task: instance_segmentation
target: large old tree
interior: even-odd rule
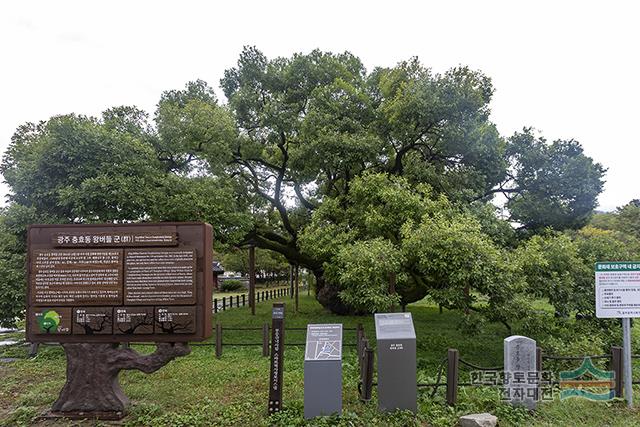
[[[413,58],[394,67],[366,70],[359,58],[349,53],[333,54],[318,51],[270,60],[255,48],[245,48],[236,67],[226,71],[221,84],[227,103],[221,103],[208,85],[200,80],[162,95],[152,121],[136,108],[122,107],[109,110],[99,119],[70,115],[19,128],[2,162],[2,172],[13,193],[5,225],[25,223],[26,219],[44,221],[205,220],[215,225],[218,241],[231,245],[250,244],[282,254],[288,261],[310,269],[316,276],[318,301],[336,311],[370,310],[393,301],[383,288],[390,274],[397,279],[398,302],[405,304],[429,294],[450,306],[470,306],[469,287],[505,300],[495,282],[507,274],[494,264],[512,236],[510,223],[497,219],[489,205],[495,194],[505,194],[510,220],[523,230],[534,233],[547,227],[560,229],[581,227],[589,218],[603,184],[603,167],[589,159],[575,140],[547,142],[528,129],[505,139],[488,117],[493,88],[489,77],[462,66],[437,75]],[[417,252],[425,257],[448,253],[482,277],[448,275],[445,266],[414,257]],[[346,237],[343,247],[323,246],[323,239]],[[358,266],[377,262],[376,278]],[[354,303],[376,287],[366,307]],[[438,235],[450,245],[440,250],[431,236]],[[371,279],[372,287],[362,289],[357,275]],[[463,261],[469,257],[484,261],[468,266]],[[434,205],[444,210],[441,216],[434,215]],[[467,288],[465,299],[460,297],[459,287]]]

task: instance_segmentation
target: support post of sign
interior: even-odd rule
[[[447,362],[447,373],[446,396],[447,403],[452,406],[456,405],[457,399],[458,376],[459,374],[459,353],[457,349],[448,349]]]
[[[611,349],[611,362],[610,369],[614,372],[615,378],[615,387],[614,389],[615,397],[622,398],[623,396],[623,349],[618,346],[613,346]]]
[[[631,346],[631,335],[630,318],[622,318],[623,332],[623,350],[624,382],[624,393],[628,408],[633,408],[632,371]]]
[[[296,314],[298,312],[299,304],[299,266],[297,263],[295,266],[295,310]]]
[[[255,295],[255,246],[251,245],[249,248],[249,299],[251,310],[251,314],[255,316],[255,308],[256,304]]]
[[[37,356],[39,347],[39,343],[31,343],[30,345],[30,349],[28,354],[28,358],[33,358]]]

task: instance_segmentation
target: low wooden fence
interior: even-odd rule
[[[261,347],[263,356],[268,358],[270,345],[270,324],[266,322],[260,327],[224,327],[218,322],[215,327],[215,336],[214,343],[195,343],[190,345],[200,346],[215,345],[215,354],[218,359],[223,355],[223,346],[232,347]],[[245,342],[226,342],[224,339],[224,331],[250,331],[261,332],[261,341]],[[342,328],[346,332],[355,332],[354,343],[342,343],[343,347],[354,347],[358,346],[360,336],[364,330],[361,324],[358,324],[356,328]],[[289,332],[306,332],[307,327],[284,327],[285,333]],[[305,346],[306,343],[303,338],[300,342],[290,342],[284,341],[284,346]]]
[[[460,381],[460,367],[464,366],[477,371],[493,372],[501,372],[505,366],[481,366],[461,358],[458,349],[448,349],[447,354],[441,361],[438,367],[435,382],[427,382],[417,383],[417,388],[431,388],[430,398],[434,398],[439,388],[445,387],[446,402],[450,405],[456,405],[459,387],[480,386],[494,386]],[[190,346],[213,347],[217,358],[222,357],[224,347],[261,347],[263,357],[268,357],[270,349],[270,324],[265,322],[261,327],[225,327],[218,322],[215,326],[215,336],[213,342],[203,343],[191,343]],[[375,355],[361,323],[354,328],[342,328],[346,332],[356,332],[352,342],[343,343],[344,347],[356,347],[357,357],[359,368],[359,378],[358,388],[360,399],[365,402],[371,400],[373,387],[378,385],[373,381],[374,373],[374,361]],[[603,359],[609,361],[608,365],[610,370],[614,372],[615,380],[613,389],[615,397],[622,397],[623,387],[623,363],[622,348],[618,346],[613,346],[609,354],[577,356],[567,356],[547,355],[538,347],[536,353],[536,370],[542,373],[545,364],[567,361],[583,361],[587,356],[593,360]],[[225,335],[226,331],[255,332],[260,336],[260,340],[250,341],[225,341]],[[261,293],[261,301],[288,294],[278,293],[275,288],[267,292]],[[285,341],[285,346],[305,346],[305,339]],[[306,331],[307,327],[286,327],[285,332],[293,333]],[[33,357],[38,353],[38,344],[32,344],[28,357]],[[130,343],[145,346],[153,346],[153,343]],[[553,380],[550,385],[557,386],[560,382]],[[631,358],[640,359],[640,354],[634,354]],[[640,384],[640,380],[635,380],[633,384]],[[45,343],[45,345],[58,345],[53,343]]]
[[[227,309],[235,307],[241,307],[249,305],[249,299],[248,292],[244,294],[232,295],[213,299],[213,312],[224,311]],[[291,296],[291,291],[289,287],[281,287],[261,290],[256,289],[256,303],[267,301],[271,299],[278,298],[285,296]]]
[[[435,383],[417,383],[417,388],[433,388],[430,397],[434,397],[439,387],[446,387],[446,400],[449,405],[457,404],[458,387],[478,386],[483,385],[471,382],[459,382],[460,366],[463,365],[474,370],[488,372],[494,371],[499,372],[503,370],[505,366],[484,367],[462,359],[457,349],[448,349],[447,357],[443,358],[438,368]],[[540,347],[536,350],[536,370],[542,373],[544,361],[582,361],[587,357],[594,359],[609,359],[609,369],[614,372],[615,386],[613,390],[616,397],[622,397],[623,377],[622,347],[614,346],[609,354],[577,356],[567,356],[545,355]],[[362,340],[358,348],[358,360],[360,367],[360,381],[358,387],[361,401],[371,400],[372,388],[378,384],[373,381],[374,350],[369,347],[369,343],[363,332]],[[552,381],[550,385],[555,386],[559,385],[559,381]],[[632,355],[633,358],[639,359],[640,355]],[[640,384],[640,381],[632,381],[633,384]],[[446,370],[446,380],[442,380]]]

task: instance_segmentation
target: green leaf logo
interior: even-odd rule
[[[41,332],[46,333],[52,333],[57,332],[57,329],[60,324],[60,315],[56,311],[52,310],[45,310],[39,318],[38,323]]]

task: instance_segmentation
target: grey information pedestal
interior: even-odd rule
[[[304,368],[304,415],[307,419],[315,417],[342,413],[342,324],[307,324],[307,332]]]
[[[378,372],[378,407],[380,411],[393,411],[399,409],[417,412],[416,337],[411,315],[410,313],[376,313],[375,318],[376,336],[377,340]]]

